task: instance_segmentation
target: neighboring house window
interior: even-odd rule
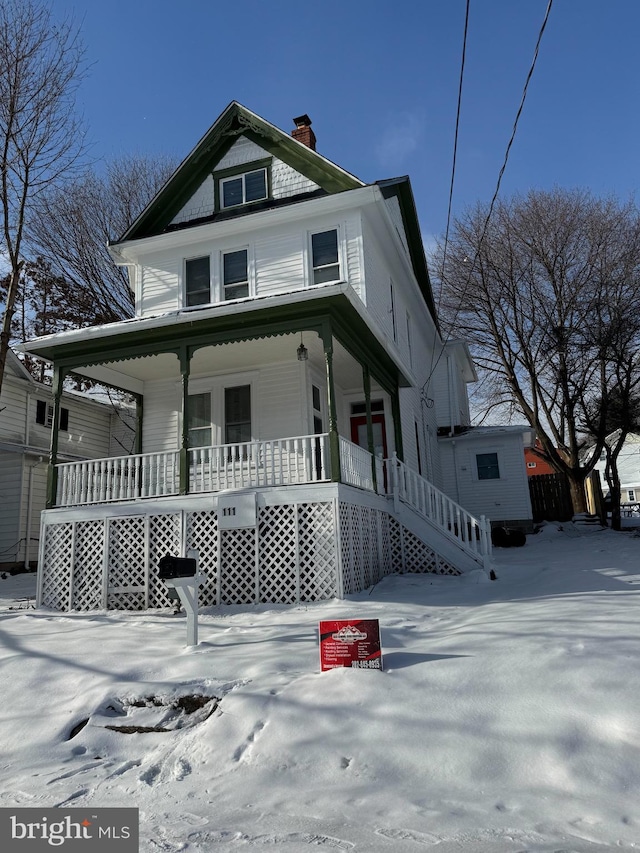
[[[53,421],[53,406],[41,400],[36,400],[36,423],[51,428]],[[69,421],[69,410],[65,408],[60,408],[60,425],[59,429],[62,431],[68,431]]]
[[[252,436],[251,421],[251,385],[244,385],[225,388],[224,396],[225,416],[225,444],[233,444],[251,441]]]
[[[313,284],[320,284],[340,280],[340,269],[338,251],[338,230],[334,229],[311,235],[312,250]]]
[[[244,249],[223,254],[223,296],[224,300],[230,300],[249,296],[248,269],[248,251]]]
[[[212,447],[211,409],[211,393],[189,394],[187,411],[189,442],[189,446],[194,448],[199,447]]]
[[[397,330],[396,315],[395,296],[393,283],[394,282],[390,281],[390,312],[391,316],[392,328],[393,340],[397,342]]]
[[[186,306],[193,306],[209,304],[211,300],[210,291],[210,258],[207,256],[188,260],[185,262],[185,284]]]
[[[476,454],[476,460],[478,476],[479,480],[499,479],[500,475],[499,473],[498,458],[497,452]]]
[[[267,168],[261,168],[219,180],[220,207],[224,209],[266,199],[268,194]]]
[[[537,463],[535,462],[527,462],[527,467],[532,469],[537,467]]]
[[[406,318],[406,324],[407,340],[409,363],[410,367],[413,368],[413,361],[412,338],[412,328],[411,317],[407,311]]]
[[[636,500],[635,494],[635,490],[631,489],[629,490],[628,491],[628,501],[633,502]]]

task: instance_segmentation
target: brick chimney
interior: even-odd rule
[[[311,128],[311,120],[307,114],[304,114],[293,119],[293,121],[296,126],[291,134],[293,138],[305,145],[315,152],[316,148],[316,138],[315,134]]]

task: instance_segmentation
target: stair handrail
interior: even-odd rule
[[[426,479],[410,468],[394,453],[392,457],[385,460],[388,478],[396,507],[400,501],[409,505],[419,514],[431,522],[445,535],[473,559],[489,572],[492,549],[490,521],[483,515],[477,518]]]

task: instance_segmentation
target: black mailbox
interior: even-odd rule
[[[183,558],[167,555],[159,559],[159,578],[164,580],[182,577],[192,577],[196,575],[196,560],[192,558]]]

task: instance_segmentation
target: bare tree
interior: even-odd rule
[[[47,261],[54,273],[66,278],[70,301],[88,307],[79,325],[90,325],[132,317],[134,304],[126,270],[116,266],[107,249],[107,242],[122,235],[175,169],[175,161],[169,156],[127,155],[108,162],[100,174],[94,166],[62,186],[52,187],[38,198],[28,229],[29,244]]]
[[[2,243],[10,268],[0,339],[0,389],[2,383],[21,271],[24,261],[22,252],[25,224],[30,204],[45,188],[53,185],[76,165],[83,152],[85,133],[75,113],[75,95],[84,70],[84,52],[77,29],[71,20],[54,21],[50,9],[34,0],[0,0],[0,201],[3,216]]]
[[[635,297],[640,279],[640,219],[634,204],[621,205],[614,199],[597,199],[586,192],[555,190],[550,192],[532,191],[528,195],[497,204],[488,222],[486,209],[479,206],[457,221],[447,252],[440,284],[443,313],[451,329],[470,340],[480,371],[490,378],[488,405],[505,405],[521,414],[535,430],[553,466],[569,478],[575,512],[585,511],[584,479],[595,464],[604,445],[609,404],[624,380],[632,393],[640,380],[639,358],[640,334]],[[589,417],[589,430],[597,442],[595,455],[585,463],[580,459]],[[441,249],[437,266],[442,269],[443,254]]]

